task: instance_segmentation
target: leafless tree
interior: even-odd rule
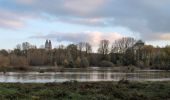
[[[109,40],[101,40],[99,46],[98,53],[100,54],[99,57],[100,60],[105,60],[109,61],[110,60],[110,56],[108,55],[109,53]]]
[[[103,55],[107,55],[109,52],[109,40],[101,40],[99,46],[98,52]]]
[[[87,42],[85,44],[85,48],[86,54],[88,54],[92,52],[92,48],[90,44]]]
[[[79,46],[77,46],[81,56],[83,55],[83,52],[85,52],[86,56],[88,56],[86,55],[92,52],[92,50],[91,45],[87,42],[81,42],[77,45]]]
[[[126,50],[131,47],[136,43],[136,40],[134,38],[130,37],[126,37],[116,40],[115,41],[112,45],[112,49],[111,52],[114,53],[125,53]]]

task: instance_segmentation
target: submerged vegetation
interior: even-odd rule
[[[18,44],[14,50],[6,51],[8,50],[0,50],[0,69],[10,69],[27,70],[29,65],[30,66],[57,66],[73,68],[83,68],[91,66],[107,67],[128,66],[134,66],[139,68],[156,69],[164,69],[162,70],[170,69],[170,46],[162,47],[154,47],[151,45],[145,45],[143,41],[140,40],[138,41],[133,38],[129,37],[125,37],[114,41],[111,46],[109,40],[101,40],[97,52],[92,51],[92,47],[90,43],[86,42],[81,42],[77,44],[71,44],[67,46],[60,45],[56,48],[52,49],[52,45],[51,41],[50,48],[49,46],[45,46],[45,48],[38,48],[34,46],[27,42],[21,43],[23,44]]]
[[[152,82],[131,82],[127,81],[113,82],[107,82],[87,83],[81,83],[73,81],[74,82],[54,83],[46,83],[42,84],[28,83],[29,84],[23,83],[1,83],[0,86],[0,99],[3,100],[54,100],[102,100],[169,100],[170,98],[170,82],[156,82],[158,83]]]

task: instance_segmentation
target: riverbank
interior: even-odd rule
[[[169,100],[170,98],[170,82],[136,82],[121,81],[117,82],[86,82],[82,83],[76,82],[53,83],[44,83],[46,84],[38,83],[31,83],[27,84],[19,83],[0,83],[0,99],[3,100],[54,100],[103,100]]]
[[[141,70],[142,69],[134,66],[125,66],[109,67],[98,67],[94,66],[82,68],[68,68],[61,66],[33,66],[21,67],[23,66],[19,67],[14,67],[10,66],[8,67],[0,67],[0,72],[38,72],[42,73],[45,72],[63,72],[71,69],[78,70],[86,71],[95,70],[109,70],[115,72],[133,72],[137,70]],[[150,70],[147,68],[145,68],[145,70]]]

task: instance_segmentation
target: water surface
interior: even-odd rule
[[[140,70],[133,72],[113,72],[115,71],[111,68],[88,68],[84,69],[78,68],[71,68],[69,69],[65,69],[61,72],[46,72],[42,73],[36,72],[9,72],[5,73],[5,74],[1,72],[0,75],[0,82],[12,82],[31,83],[38,83],[57,82],[62,82],[74,80],[82,82],[106,81],[118,81],[124,78],[132,81],[170,81],[170,73],[169,71],[153,70]]]

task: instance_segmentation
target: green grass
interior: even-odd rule
[[[26,84],[18,83],[0,83],[0,100],[170,100],[170,82],[100,82],[88,83],[70,82],[67,82],[63,83],[47,83],[43,84],[39,83],[30,83]]]

